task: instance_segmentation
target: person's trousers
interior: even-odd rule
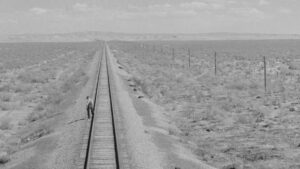
[[[93,114],[94,114],[92,106],[88,106],[87,109],[87,115],[89,119]]]

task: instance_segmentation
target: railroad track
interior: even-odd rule
[[[116,127],[114,113],[113,99],[111,87],[110,70],[110,66],[107,49],[108,50],[106,43],[104,46],[103,54],[100,57],[99,68],[94,93],[94,115],[89,123],[87,123],[85,134],[83,138],[82,146],[78,165],[77,163],[78,168],[83,169],[119,169],[119,157],[118,148]]]

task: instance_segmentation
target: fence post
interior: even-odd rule
[[[190,49],[188,48],[189,61],[189,64],[188,65],[190,70],[190,60],[191,62],[190,57],[191,59]]]
[[[267,78],[266,65],[266,58],[267,57],[263,56],[264,68],[264,87],[266,93],[267,91]]]
[[[215,75],[217,75],[217,52],[214,52],[214,59],[215,71]]]
[[[175,52],[173,47],[172,49],[172,59],[174,62],[175,58]]]
[[[171,62],[172,68],[175,67],[175,52],[173,47],[172,50],[172,64]]]

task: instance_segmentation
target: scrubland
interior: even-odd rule
[[[27,165],[22,165],[21,163],[33,157],[32,153],[28,152],[32,146],[42,146],[37,141],[43,137],[52,133],[59,127],[58,123],[63,116],[67,107],[76,99],[76,95],[86,82],[88,78],[85,71],[87,63],[91,61],[97,49],[97,43],[90,42],[84,43],[4,43],[0,44],[0,121],[0,167],[14,168],[34,168],[32,164]],[[16,155],[20,151],[25,151],[23,159]],[[39,156],[38,150],[35,150],[35,156]],[[47,151],[47,143],[45,148],[39,148],[42,150]]]
[[[199,159],[215,167],[227,169],[235,168],[260,169],[293,169],[300,168],[300,123],[300,47],[300,40],[263,40],[259,41],[196,41],[176,42],[172,41],[124,42],[110,42],[110,46],[119,62],[125,70],[134,75],[131,80],[135,82],[136,88],[158,104],[164,107],[169,114],[170,120],[174,122],[179,130],[170,129],[169,134],[179,137],[182,144],[190,148]],[[264,66],[262,56],[266,56],[267,66],[267,90],[264,89]],[[214,52],[217,52],[217,71],[215,75]],[[190,67],[189,64],[189,53],[190,49]]]

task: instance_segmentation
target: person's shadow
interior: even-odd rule
[[[82,120],[85,120],[85,118],[81,118],[83,119],[78,119],[70,122],[67,124],[71,124]]]

